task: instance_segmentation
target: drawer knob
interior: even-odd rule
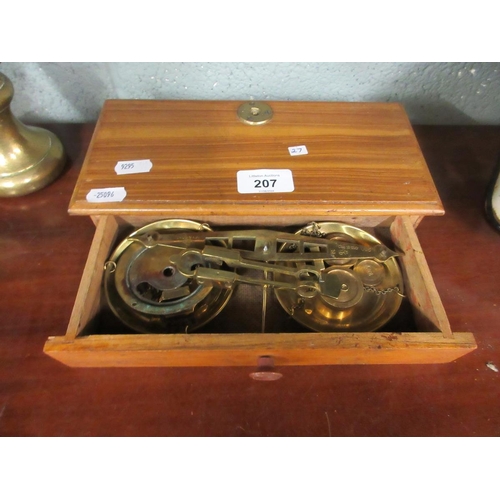
[[[261,381],[274,381],[280,379],[283,375],[275,370],[274,360],[272,356],[259,356],[257,363],[257,368],[255,372],[250,373],[250,377],[254,380]]]

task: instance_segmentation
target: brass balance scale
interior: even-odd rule
[[[147,225],[133,232],[118,245],[105,265],[104,288],[109,307],[119,319],[135,331],[147,333],[189,333],[197,330],[210,321],[223,310],[238,285],[257,286],[263,288],[262,317],[266,315],[267,291],[271,287],[283,309],[298,322],[310,330],[327,332],[376,331],[397,313],[403,297],[403,279],[396,258],[398,254],[385,246],[371,234],[356,227],[336,222],[313,223],[295,233],[263,229],[247,230],[213,231],[208,225],[186,220],[164,220]],[[246,275],[249,270],[259,273],[260,277]]]

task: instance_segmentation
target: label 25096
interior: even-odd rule
[[[92,189],[87,193],[86,198],[87,202],[92,203],[119,202],[123,201],[126,196],[126,191],[124,187],[111,187],[109,188]]]

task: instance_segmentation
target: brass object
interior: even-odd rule
[[[105,294],[111,309],[123,322],[136,331],[154,333],[193,332],[218,315],[238,285],[243,284],[261,287],[263,291],[262,322],[264,328],[269,288],[273,289],[278,300],[286,311],[306,327],[319,331],[366,331],[376,329],[391,318],[399,308],[403,286],[402,277],[395,259],[398,255],[367,233],[354,227],[335,223],[313,224],[295,234],[267,229],[213,231],[205,224],[184,220],[166,220],[150,224],[132,233],[118,245],[105,266],[104,273]]]
[[[174,332],[190,332],[204,325],[221,311],[232,293],[231,288],[215,287],[210,283],[204,283],[183,275],[172,261],[172,256],[179,252],[176,248],[154,244],[155,240],[166,234],[174,235],[195,232],[211,231],[207,225],[190,221],[174,219],[152,223],[134,232],[117,247],[105,266],[104,283],[105,295],[112,311],[127,325],[134,330],[145,333]],[[198,262],[188,259],[187,268],[195,267]],[[151,244],[147,246],[141,243],[142,238]]]
[[[281,288],[276,290],[276,295],[283,308],[301,324],[313,330],[329,332],[353,332],[376,331],[393,317],[401,305],[404,286],[401,272],[395,259],[353,258],[352,254],[343,259],[324,259],[316,260],[316,255],[320,255],[320,248],[311,247],[310,255],[327,276],[335,276],[342,284],[338,297],[333,298],[325,294],[319,294],[309,297],[305,297],[292,289]],[[301,234],[318,233],[320,230],[323,239],[327,241],[346,242],[347,247],[380,248],[381,242],[369,233],[353,226],[332,222],[326,222],[319,224],[312,224],[301,230]],[[281,252],[296,252],[295,248],[285,245],[281,248]],[[304,264],[297,262],[288,264],[300,269]],[[285,274],[278,279],[288,279]]]
[[[273,116],[273,112],[271,107],[268,103],[261,101],[252,101],[244,103],[238,108],[237,115],[241,121],[247,124],[252,125],[262,125],[270,121]]]
[[[491,225],[498,230],[500,230],[500,159],[499,159],[489,182],[485,202],[485,209],[487,218]]]
[[[7,197],[21,196],[41,189],[56,179],[63,169],[65,157],[63,146],[55,134],[43,128],[27,126],[21,122],[11,113],[10,106],[14,93],[13,84],[4,74],[0,73],[0,197]]]

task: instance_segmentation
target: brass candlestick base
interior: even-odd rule
[[[65,153],[60,140],[50,131],[37,127],[29,127],[20,122],[11,112],[10,106],[14,93],[13,84],[4,74],[0,73],[0,197],[10,197],[21,196],[41,189],[56,179],[64,167]]]

